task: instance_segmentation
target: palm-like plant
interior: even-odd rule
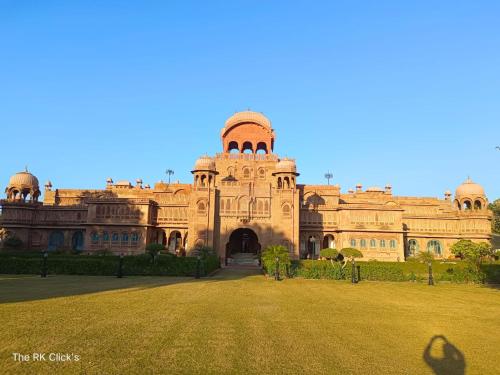
[[[353,248],[344,248],[340,250],[340,253],[343,257],[343,264],[342,269],[344,269],[347,264],[348,261],[354,262],[356,258],[362,258],[363,254],[357,249]]]
[[[276,261],[278,260],[280,271],[285,270],[291,263],[288,250],[286,247],[279,245],[269,245],[263,252],[261,256],[262,262],[268,274],[271,274],[271,272],[276,270]]]

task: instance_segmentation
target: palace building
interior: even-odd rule
[[[38,179],[26,170],[12,176],[6,189],[6,199],[1,201],[0,227],[21,240],[25,249],[74,250],[89,253],[104,250],[127,254],[143,253],[148,243],[162,243],[172,252],[188,253],[200,245],[213,247],[223,261],[241,253],[258,253],[268,245],[280,244],[288,248],[294,258],[317,258],[322,248],[354,247],[362,251],[365,260],[404,261],[406,257],[424,251],[433,252],[437,257],[450,258],[450,246],[458,240],[490,241],[491,237],[491,214],[487,208],[488,202],[482,187],[468,179],[456,189],[454,197],[447,190],[442,198],[394,196],[390,185],[364,188],[360,183],[354,189],[343,193],[338,185],[301,185],[295,161],[273,154],[275,133],[268,118],[257,112],[246,111],[236,113],[227,120],[221,132],[222,152],[212,156],[202,156],[194,163],[192,184],[158,182],[151,187],[138,179],[134,183],[108,178],[104,189],[55,189],[49,180],[44,186],[43,203],[39,200],[41,193]]]

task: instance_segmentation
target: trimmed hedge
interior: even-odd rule
[[[192,276],[196,275],[197,258],[191,257],[177,257],[169,255],[159,255],[154,262],[149,254],[135,256],[124,256],[123,261],[123,275],[151,275],[174,276]],[[49,274],[86,275],[112,276],[117,274],[119,262],[119,256],[96,256],[74,255],[48,255],[47,265]],[[39,253],[38,256],[15,255],[0,255],[0,273],[7,274],[41,274],[42,258]],[[202,276],[207,275],[219,268],[219,261],[217,257],[211,256],[200,259],[200,272]]]
[[[378,262],[356,262],[356,266],[360,267],[361,280],[392,281],[427,281],[428,275],[428,268],[427,264],[416,262]],[[500,283],[500,263],[489,263],[481,266],[483,273],[478,275],[471,270],[466,262],[459,261],[454,263],[443,263],[436,261],[432,263],[434,281],[446,281],[460,283],[479,282]],[[351,278],[352,267],[349,262],[342,272],[339,264],[332,265],[330,261],[322,260],[301,260],[292,262],[292,276],[314,279],[331,279],[338,280]]]

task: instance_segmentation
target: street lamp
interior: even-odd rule
[[[122,278],[123,276],[123,260],[124,256],[122,252],[119,257],[119,262],[118,267],[117,278]]]
[[[170,169],[167,169],[165,173],[168,175],[168,184],[170,184],[171,176],[174,175],[174,171]]]
[[[333,174],[330,172],[326,172],[324,176],[327,180],[328,185],[330,185],[330,179],[333,178]]]
[[[432,264],[430,260],[428,263],[428,285],[434,285],[434,280],[432,270]]]
[[[48,269],[47,264],[48,252],[46,251],[44,251],[43,256],[42,266],[41,275],[42,278],[46,278],[47,277]]]

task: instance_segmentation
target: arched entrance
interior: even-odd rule
[[[261,250],[261,246],[258,240],[257,234],[252,230],[248,228],[239,228],[232,232],[230,236],[229,241],[226,246],[226,256],[230,257],[234,254],[240,253],[259,254]]]
[[[49,237],[48,246],[48,250],[53,251],[57,250],[62,248],[64,244],[64,235],[62,231],[54,231],[50,233]]]
[[[83,232],[81,231],[75,231],[72,237],[72,250],[80,251],[83,250],[84,240]]]

